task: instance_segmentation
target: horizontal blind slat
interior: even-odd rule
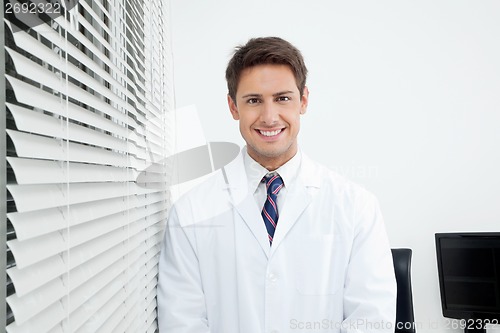
[[[109,66],[111,72],[116,73],[122,73],[123,71],[117,66],[122,66],[132,74],[137,81],[137,78],[129,64],[125,61],[122,61],[122,57],[112,48],[108,47],[108,49],[113,56],[113,57],[117,62],[116,64],[110,61],[108,56],[102,52],[89,40],[79,31],[71,28],[69,23],[64,18],[59,17],[55,21],[65,29],[69,29],[74,37],[79,40],[84,47],[95,56],[99,58],[102,62]],[[127,94],[127,97],[134,101],[137,108],[140,110],[142,106],[138,99],[141,95],[136,93]],[[88,62],[89,60],[87,56],[76,57],[81,54],[81,51],[71,46],[69,46],[67,51],[77,51],[73,55],[79,60],[83,57],[82,61]],[[126,75],[121,74],[119,79],[125,80],[126,84],[133,87],[136,84]],[[55,41],[51,39],[52,42],[57,43],[60,48],[65,49],[66,45],[63,43]],[[35,31],[38,27],[34,27]],[[43,35],[48,38],[50,36]]]
[[[67,139],[72,141],[104,147],[123,152],[127,152],[127,142],[107,134],[60,119],[37,112],[8,103],[6,103],[14,118],[18,130],[53,137]]]
[[[7,326],[6,329],[7,333],[23,333],[30,332],[43,333],[47,332],[56,326],[58,322],[58,318],[65,315],[65,311],[61,303],[57,302],[51,305],[42,312],[32,318],[28,321],[21,325],[16,321]]]
[[[129,230],[123,229],[119,229],[115,232],[106,234],[81,245],[71,249],[71,258],[70,266],[71,269],[88,261],[93,259],[121,242],[127,242],[132,250],[136,248],[148,237],[142,233],[137,233],[129,232]],[[68,260],[69,256],[65,253],[63,253],[63,259]]]
[[[138,194],[147,193],[148,190],[139,188],[135,183],[121,183],[107,182],[105,183],[83,183],[61,184],[12,185],[7,185],[8,189],[16,201],[16,205],[19,212],[23,212],[37,210],[68,205],[86,202],[90,202],[119,197],[129,194]]]
[[[22,299],[16,296],[9,299],[9,303],[14,310],[18,323],[22,323],[38,313],[37,309],[40,309],[51,304],[62,297],[68,288],[67,283],[71,283],[68,289],[73,290],[76,286],[76,291],[69,294],[72,299],[71,308],[75,308],[79,307],[89,294],[91,290],[101,290],[99,286],[101,286],[106,282],[112,281],[115,276],[125,269],[135,273],[134,280],[140,279],[139,274],[141,275],[144,258],[142,258],[142,254],[146,251],[145,244],[141,239],[147,237],[142,234],[138,234],[132,245],[137,244],[141,248],[135,248],[129,254],[127,260],[123,259],[121,265],[116,262],[111,265],[107,265],[115,255],[123,257],[123,250],[119,251],[115,248],[116,252],[110,251],[98,260],[94,260],[86,266],[77,266],[77,272],[71,271],[72,278],[64,283],[59,279],[54,280],[45,285],[27,298]],[[146,281],[150,281],[148,288],[152,290],[154,281],[151,277],[147,277]],[[104,273],[107,278],[98,272],[99,268],[105,268],[110,271]],[[149,272],[147,275],[156,276],[156,272],[149,267]],[[128,260],[136,260],[132,266],[128,266]],[[88,282],[92,279],[96,279],[97,283]],[[108,268],[115,265],[121,269]],[[88,284],[92,285],[94,289],[84,286]],[[39,301],[34,303],[32,297]]]
[[[77,251],[82,252],[85,248],[95,255],[99,254],[96,248],[91,249],[91,244],[102,236],[106,235],[115,238],[115,242],[121,240],[121,235],[125,232],[130,236],[140,232],[145,237],[150,237],[154,240],[157,236],[150,230],[156,230],[150,226],[159,224],[164,218],[163,212],[149,214],[147,209],[141,212],[136,209],[132,209],[126,214],[117,214],[96,220],[74,227],[69,230],[63,230],[59,232],[55,232],[39,237],[22,242],[17,239],[10,240],[7,243],[13,254],[17,264],[18,269],[22,269],[59,254],[63,255],[64,260],[65,250],[76,248],[81,245],[89,244],[84,248]],[[86,257],[81,252],[79,259]],[[151,247],[151,242],[146,242]],[[35,253],[32,249],[36,249]]]
[[[128,104],[120,98],[112,91],[108,89],[100,82],[94,78],[93,78],[71,63],[66,63],[65,58],[61,57],[52,50],[46,47],[40,47],[40,44],[26,43],[27,48],[22,49],[30,53],[64,73],[65,73],[87,86],[93,87],[93,90],[113,101],[117,105],[128,111],[132,111],[133,107],[129,104]],[[14,55],[19,66],[25,66],[24,61],[19,59],[19,57],[25,58],[15,51],[7,47],[5,47],[10,56]],[[22,71],[17,71],[24,76],[32,78],[36,76],[26,70]]]
[[[122,239],[119,243],[97,255],[89,260],[82,262],[78,265],[74,265],[70,266],[64,263],[62,256],[58,255],[53,256],[47,259],[22,269],[17,266],[8,269],[7,272],[16,286],[16,293],[19,297],[23,297],[29,293],[62,276],[71,268],[71,285],[70,289],[80,285],[92,277],[122,258],[127,252],[134,251],[141,245],[141,249],[146,247],[139,242],[129,243]]]
[[[100,308],[96,309],[97,305],[93,304],[90,306],[83,306],[81,307],[71,314],[71,332],[111,332],[109,331],[99,329],[100,324],[104,321],[105,323],[112,318],[112,314],[106,312],[119,311],[115,309],[122,307],[118,304],[123,304],[122,300],[126,298],[126,294],[121,287],[123,286],[116,286],[119,287],[114,296]],[[112,291],[114,290],[108,289],[105,291]],[[106,317],[106,319],[101,319],[102,317]]]
[[[19,185],[7,185],[7,188],[14,198],[17,208],[19,212],[24,212],[62,206],[102,200],[121,197],[124,195],[131,195],[135,194],[139,195],[163,192],[163,190],[150,189],[141,187],[134,183],[123,183],[106,182],[104,183],[85,183],[57,184]]]
[[[24,268],[71,248],[85,243],[100,236],[127,225],[129,222],[129,218],[134,222],[137,213],[134,209],[130,214],[119,213],[76,226],[69,230],[63,230],[25,241],[20,241],[17,239],[10,240],[7,243],[13,254],[17,264],[20,268]],[[33,249],[37,249],[37,253],[33,253]]]
[[[120,112],[91,93],[84,90],[69,81],[63,80],[51,71],[42,67],[36,63],[21,56],[14,52],[8,54],[10,54],[18,73],[57,92],[60,92],[70,97],[106,114],[112,118],[120,122],[136,124],[135,120],[124,113]]]
[[[128,169],[123,167],[119,167],[71,162],[44,160],[24,158],[7,157],[7,160],[11,166],[16,177],[16,180],[19,185],[60,183],[107,182],[134,182],[137,178],[138,172],[132,169]]]
[[[107,326],[102,327],[111,317],[112,319],[115,312],[122,312],[124,307],[124,302],[128,296],[124,290],[122,289],[102,307],[99,311],[98,316],[92,318],[92,320],[88,320],[80,329],[73,331],[76,333],[99,332],[105,333],[106,332],[110,332],[105,329]]]
[[[127,99],[134,101],[137,107],[140,109],[142,108],[136,97],[117,81],[108,73],[97,65],[95,62],[79,49],[70,43],[66,43],[64,39],[60,38],[58,34],[54,34],[52,28],[45,29],[46,24],[41,24],[32,26],[32,29],[61,49],[64,50],[78,61],[91,69],[109,82],[110,82],[113,87],[121,87],[123,90],[123,94],[127,96]],[[70,30],[76,39],[77,37],[83,45],[89,49],[109,66],[111,72],[116,73],[120,73],[122,72],[117,66],[117,65],[109,61],[107,57],[98,50],[84,35],[68,26],[65,21],[58,18],[57,22]],[[125,84],[133,85],[133,82],[125,75],[120,75],[121,79],[125,80]],[[119,60],[121,58],[117,54],[115,59]],[[15,37],[19,34],[15,32]],[[8,25],[10,28],[10,21]]]
[[[26,296],[20,297],[17,293],[12,295],[7,298],[7,301],[12,310],[19,325],[26,323],[35,316],[44,312],[44,309],[48,308],[59,300],[65,295],[67,290],[60,279],[55,279],[44,285],[44,288],[40,288]]]
[[[114,262],[101,272],[92,276],[90,272],[91,277],[82,284],[73,287],[71,277],[65,282],[60,278],[52,280],[43,287],[38,289],[26,296],[20,297],[16,294],[10,296],[7,300],[15,315],[17,322],[21,325],[40,313],[43,313],[45,308],[61,300],[64,308],[66,310],[64,314],[58,318],[57,322],[63,321],[68,311],[72,312],[90,300],[97,303],[100,299],[104,303],[110,292],[110,288],[104,287],[115,282],[115,290],[111,290],[111,295],[122,288],[121,282],[116,286],[116,277],[123,273],[127,266],[127,262],[122,255],[122,259]],[[63,297],[70,291],[68,295],[69,300]],[[88,302],[86,306],[91,306]]]
[[[68,268],[60,256],[53,256],[45,260],[39,262],[30,266],[25,269],[20,269],[17,265],[7,270],[7,273],[13,282],[16,288],[16,293],[20,298],[51,281],[63,274]]]
[[[56,207],[47,209],[24,212],[14,212],[7,215],[16,230],[17,238],[22,241],[44,235],[57,230],[62,230],[70,226],[76,225],[128,210],[128,204],[135,208],[137,204],[137,196],[130,197],[121,197],[102,200],[95,202],[76,204],[66,207]],[[69,215],[67,214],[69,209]]]
[[[53,94],[49,93],[11,76],[6,74],[6,78],[14,90],[17,101],[27,105],[45,110],[60,116],[66,117],[71,119],[109,132],[124,138],[128,137],[129,133],[126,127],[118,124],[113,121],[77,105],[70,103],[66,104],[61,98]]]
[[[6,130],[9,136],[13,142],[18,156],[21,157],[60,160],[66,160],[76,162],[82,162],[123,167],[129,166],[130,164],[139,166],[147,164],[135,158],[132,156],[118,153],[104,149],[65,141],[11,130]]]

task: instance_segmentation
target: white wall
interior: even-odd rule
[[[499,231],[500,223],[500,1],[427,0],[419,1],[330,1],[278,0],[230,1],[172,0],[173,44],[177,107],[193,104],[197,107],[207,140],[242,143],[237,126],[230,116],[226,104],[225,67],[234,46],[254,36],[277,35],[286,38],[302,50],[309,68],[310,107],[302,120],[301,145],[309,155],[363,185],[378,196],[384,213],[392,247],[410,247],[414,250],[413,275],[415,314],[420,326],[419,332],[454,332],[445,327],[441,313],[435,255],[434,233],[449,231]]]

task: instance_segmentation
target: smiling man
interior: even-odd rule
[[[300,91],[295,82],[295,78],[289,66],[276,64],[261,64],[241,70],[237,92],[228,94],[228,102],[231,113],[234,119],[239,121],[240,131],[247,144],[247,152],[250,157],[269,170],[275,170],[293,157],[297,152],[297,137],[300,127],[300,116],[306,112],[308,97],[307,87],[302,87]]]
[[[299,148],[297,142],[301,118],[307,109],[309,94],[306,84],[307,71],[301,52],[288,42],[276,37],[250,39],[248,43],[237,48],[227,67],[228,104],[232,117],[237,121],[246,146],[235,160],[179,200],[171,209],[160,259],[158,286],[158,320],[161,333],[226,333],[295,332],[305,330],[309,332],[394,332],[396,289],[391,253],[377,201],[373,195],[310,159]]]

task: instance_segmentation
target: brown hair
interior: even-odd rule
[[[294,74],[296,83],[301,96],[302,96],[306,82],[307,71],[302,54],[299,50],[290,43],[278,37],[263,37],[259,38],[252,38],[244,45],[236,46],[234,54],[228,64],[226,71],[226,79],[228,87],[228,94],[236,104],[236,93],[241,73],[244,69],[258,65],[265,64],[273,64],[288,65]]]

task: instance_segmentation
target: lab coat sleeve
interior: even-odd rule
[[[181,226],[177,212],[174,205],[168,220],[160,256],[157,296],[158,310],[158,324],[160,333],[206,333],[210,332],[208,325],[205,301],[200,275],[198,261],[191,235],[194,230],[193,226]]]
[[[350,259],[347,271],[344,292],[344,327],[343,332],[394,332],[396,311],[396,300],[397,290],[391,252],[378,202],[374,196],[367,192],[363,192],[356,199],[354,214],[354,235]]]

